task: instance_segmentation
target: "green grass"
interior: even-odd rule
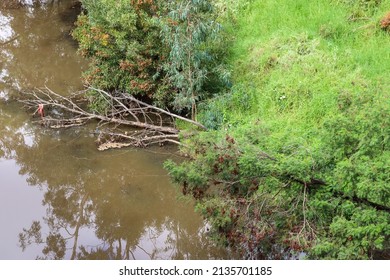
[[[318,0],[264,0],[255,1],[238,15],[235,23],[227,28],[235,40],[230,50],[229,62],[232,67],[234,86],[230,96],[220,98],[214,102],[224,116],[225,123],[233,126],[251,124],[256,121],[266,122],[274,133],[312,134],[316,129],[321,129],[323,122],[339,113],[340,100],[345,96],[374,95],[381,97],[388,94],[390,87],[388,72],[390,68],[390,35],[379,28],[379,21],[390,9],[390,0],[376,1]],[[366,2],[376,3],[367,7]]]
[[[240,10],[227,25],[227,30],[234,41],[229,47],[228,62],[232,68],[233,86],[230,91],[202,104],[200,121],[213,130],[200,134],[189,142],[189,153],[193,152],[194,160],[170,170],[178,182],[187,185],[194,181],[193,189],[202,189],[207,184],[186,174],[193,170],[207,181],[217,183],[220,177],[226,183],[216,187],[221,191],[212,199],[204,198],[203,206],[226,209],[226,201],[237,199],[235,208],[247,210],[229,229],[245,236],[253,236],[252,223],[261,233],[274,223],[281,247],[286,246],[295,251],[294,244],[285,245],[285,241],[296,234],[296,226],[305,228],[305,220],[309,219],[316,229],[316,237],[296,235],[304,245],[309,258],[342,259],[372,258],[372,249],[388,251],[389,219],[388,214],[358,202],[354,198],[371,201],[389,207],[389,168],[390,60],[390,33],[380,29],[379,21],[390,9],[390,0],[253,0],[250,5]],[[289,209],[288,217],[280,219],[282,211],[270,210],[254,223],[256,204],[263,206],[268,203],[266,196],[271,194],[279,209]],[[219,228],[223,214],[210,215],[203,213],[213,226]],[[292,199],[303,196],[303,205],[307,199],[308,209],[290,206]],[[256,195],[245,191],[250,184],[258,185]],[[313,179],[320,179],[323,185],[310,185]],[[245,208],[241,203],[242,197],[249,199]],[[229,192],[235,183],[239,193]],[[304,191],[308,186],[309,190],[307,198]],[[270,223],[262,223],[271,216]]]

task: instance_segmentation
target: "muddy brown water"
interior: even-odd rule
[[[175,157],[173,149],[169,147],[144,150],[136,149],[113,150],[102,152],[97,151],[92,126],[57,131],[45,129],[34,123],[34,119],[15,99],[20,98],[20,93],[36,87],[46,86],[64,95],[82,88],[81,73],[88,63],[76,54],[77,45],[68,35],[78,12],[74,0],[63,0],[41,7],[26,7],[15,9],[0,9],[0,259],[34,259],[38,258],[57,259],[225,259],[231,256],[227,251],[214,245],[207,235],[207,227],[198,214],[194,212],[193,202],[181,198],[161,165],[166,159]]]

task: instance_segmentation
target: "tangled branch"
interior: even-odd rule
[[[63,96],[46,87],[28,93],[29,99],[20,100],[30,111],[34,110],[33,115],[39,114],[41,117],[40,123],[44,126],[57,129],[83,125],[91,120],[96,120],[100,122],[96,130],[99,150],[104,150],[112,148],[118,148],[131,146],[136,147],[144,147],[155,144],[162,144],[166,142],[180,144],[179,139],[179,130],[175,127],[174,123],[176,119],[180,119],[205,130],[205,127],[199,123],[146,103],[135,98],[127,93],[119,92],[109,93],[100,89],[88,88],[89,91],[93,91],[105,99],[108,106],[104,113],[90,111],[87,107],[87,100],[85,96],[85,91],[76,92],[69,96]],[[101,129],[104,125],[109,128]]]

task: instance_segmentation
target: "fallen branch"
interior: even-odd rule
[[[177,133],[179,132],[176,128],[163,126],[159,126],[145,122],[136,121],[124,119],[124,118],[120,116],[116,117],[112,117],[108,115],[99,114],[90,112],[83,109],[76,104],[72,99],[75,95],[69,98],[60,95],[47,88],[46,87],[46,91],[39,89],[38,91],[42,96],[38,96],[40,95],[35,92],[30,93],[35,99],[23,100],[20,101],[31,107],[38,107],[40,103],[45,107],[55,107],[76,115],[76,119],[82,117],[90,120],[94,119],[110,123],[128,126],[132,127],[136,127],[169,133]],[[71,119],[55,119],[59,122],[64,121],[68,121]],[[126,111],[131,113],[131,107]]]
[[[180,144],[179,140],[178,142],[179,136],[176,134],[167,135],[167,134],[152,135],[147,131],[136,131],[129,135],[127,134],[110,132],[104,131],[100,131],[97,141],[99,144],[98,150],[102,151],[113,148],[130,147],[128,146],[137,147],[146,147],[150,145],[157,144],[161,145],[164,143],[168,142],[176,144]],[[108,136],[109,140],[102,140],[102,138],[107,138]]]
[[[154,110],[163,114],[174,118],[175,119],[179,119],[192,124],[204,130],[206,130],[205,126],[197,122],[187,118],[178,115],[162,109],[158,107],[148,104],[139,100],[128,94],[124,93],[120,93],[119,92],[120,98],[117,97],[113,99],[120,104],[122,106],[123,106],[123,102],[120,102],[121,98],[126,100],[136,103],[136,104],[144,106],[145,107],[139,109],[143,110]],[[108,95],[108,93],[102,90],[97,89],[92,87],[89,89],[91,89],[105,95]]]
[[[91,88],[87,89],[94,91],[102,96],[109,104],[107,112],[103,113],[91,112],[83,106],[86,102],[85,95],[85,91],[78,92],[66,97],[59,94],[46,87],[43,89],[37,89],[29,93],[30,99],[20,100],[29,109],[34,111],[33,116],[38,112],[41,117],[40,123],[46,127],[55,128],[66,128],[83,125],[91,120],[96,120],[100,122],[97,130],[104,125],[116,126],[113,128],[99,131],[98,140],[99,150],[132,146],[137,147],[144,147],[155,144],[171,143],[180,144],[179,139],[179,130],[173,125],[175,119],[180,119],[205,130],[204,126],[194,121],[177,115],[157,107],[141,101],[126,93],[118,92],[109,93],[99,89]],[[168,119],[171,120],[169,125],[164,125],[164,121]],[[134,132],[134,128],[142,129]],[[52,114],[57,111],[55,115]]]

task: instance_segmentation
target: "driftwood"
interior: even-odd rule
[[[180,144],[179,139],[179,131],[175,126],[175,120],[179,119],[195,126],[200,129],[205,130],[206,128],[199,123],[146,103],[135,98],[127,93],[119,92],[109,93],[100,89],[88,88],[87,91],[93,91],[105,99],[108,105],[106,112],[102,113],[94,112],[88,109],[86,95],[86,90],[78,92],[66,97],[59,94],[46,87],[43,89],[37,89],[28,93],[29,99],[20,100],[29,110],[35,110],[33,115],[39,114],[41,118],[40,123],[45,126],[55,129],[62,128],[66,128],[83,125],[89,121],[94,120],[100,121],[95,131],[99,150],[104,150],[131,146],[136,147],[144,147],[155,144],[171,143]]]

